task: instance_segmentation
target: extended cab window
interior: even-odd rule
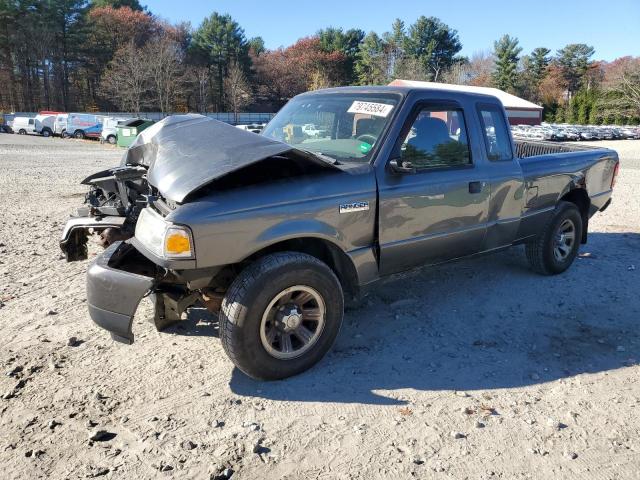
[[[512,160],[513,157],[510,138],[508,132],[504,116],[501,110],[494,106],[481,106],[479,110],[485,137],[485,142],[488,159],[492,161]]]
[[[460,166],[470,164],[470,155],[464,118],[462,111],[458,109],[442,109],[424,108],[418,113],[401,145],[401,161],[403,165],[410,164],[417,169]]]

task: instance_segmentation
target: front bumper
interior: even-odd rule
[[[134,339],[132,331],[132,320],[141,300],[153,287],[155,279],[151,271],[143,272],[151,275],[138,273],[145,270],[136,262],[129,262],[126,257],[137,254],[131,245],[121,242],[116,242],[108,248],[90,265],[87,275],[87,302],[90,316],[94,323],[110,332],[113,339],[123,343],[131,344]]]

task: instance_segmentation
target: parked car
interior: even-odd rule
[[[306,124],[302,126],[302,132],[310,137],[321,137],[326,135],[327,133],[325,129],[319,128],[314,124]]]
[[[569,127],[563,129],[563,131],[566,137],[566,140],[572,141],[576,141],[580,140],[580,134],[575,128]]]
[[[543,122],[542,124],[537,126],[521,125],[510,126],[514,137],[518,138],[541,139],[565,142],[566,141],[591,140],[607,140],[636,139],[640,138],[637,127],[625,126],[621,127],[617,126],[572,125],[568,124],[555,124]]]
[[[35,134],[35,117],[14,117],[11,127],[15,132],[21,135],[31,134]]]
[[[264,128],[265,124],[253,123],[255,124],[250,124],[244,125],[245,124],[237,125],[236,124],[236,128],[258,134],[260,134]]]
[[[67,118],[66,127],[66,135],[79,139],[90,138],[100,138],[104,116],[84,113],[69,113]]]
[[[580,130],[580,136],[581,140],[597,140],[599,139],[598,134],[594,129],[590,128],[584,128]]]
[[[327,353],[341,328],[344,300],[358,295],[381,278],[420,267],[522,244],[533,271],[546,275],[560,274],[572,265],[581,243],[586,243],[589,218],[609,206],[619,163],[614,150],[528,141],[512,142],[504,108],[496,97],[465,92],[403,87],[345,87],[306,93],[293,98],[258,136],[199,115],[171,116],[139,134],[118,167],[97,173],[82,182],[91,187],[87,203],[64,228],[60,245],[69,260],[87,258],[87,231],[99,231],[107,249],[92,262],[87,273],[87,304],[91,318],[120,342],[133,343],[132,320],[142,298],[149,294],[155,306],[154,323],[159,330],[179,320],[188,307],[198,303],[219,314],[220,339],[227,354],[240,370],[260,380],[285,378],[310,368]],[[290,137],[291,126],[310,112],[332,124],[322,138]]]
[[[636,139],[640,138],[640,129],[636,128],[629,127],[625,127],[620,129],[620,131],[622,138],[627,139]]]
[[[125,121],[126,122],[132,119],[128,118],[120,117],[119,118],[113,117],[105,117],[103,121],[101,134],[100,139],[101,143],[106,142],[113,145],[117,144],[117,125],[124,125]]]
[[[14,134],[12,133],[14,133],[10,125],[9,125],[5,123],[1,123],[0,126],[0,133]]]

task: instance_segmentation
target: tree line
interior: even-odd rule
[[[460,55],[462,44],[457,31],[437,18],[422,16],[410,25],[397,18],[388,32],[379,34],[358,29],[325,28],[286,47],[268,50],[261,37],[247,38],[243,29],[232,17],[214,12],[195,28],[187,23],[173,24],[158,17],[134,0],[0,0],[0,111],[35,111],[39,110],[161,112],[200,111],[276,111],[293,96],[304,91],[332,86],[385,84],[396,78],[498,87],[544,106],[546,119],[576,123],[640,123],[640,57],[623,57],[611,62],[593,61],[594,49],[586,44],[570,44],[554,53],[542,46],[524,55],[517,38],[505,34],[494,43],[493,48],[467,57]]]

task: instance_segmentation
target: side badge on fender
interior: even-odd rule
[[[369,202],[356,202],[339,205],[339,213],[341,214],[345,213],[349,213],[361,211],[365,211],[369,210]]]

